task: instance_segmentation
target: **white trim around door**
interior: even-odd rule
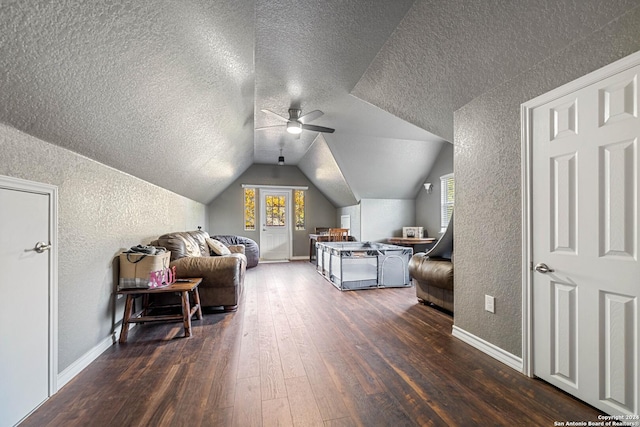
[[[0,175],[0,188],[27,192],[49,196],[49,228],[51,249],[47,252],[50,258],[49,263],[49,306],[48,347],[49,351],[48,382],[49,397],[58,391],[57,377],[58,363],[58,238],[57,234],[58,226],[58,188],[52,185],[11,177]]]
[[[534,109],[561,97],[584,88],[607,78],[634,67],[640,64],[640,51],[639,51],[580,78],[522,104],[521,109],[521,168],[522,198],[521,202],[522,210],[522,372],[526,375],[533,377],[533,342],[532,277],[533,273],[532,244],[532,209],[534,201],[532,199],[532,136],[532,113]]]

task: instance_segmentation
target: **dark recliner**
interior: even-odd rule
[[[453,214],[445,232],[432,249],[425,253],[416,253],[411,259],[408,266],[410,275],[416,288],[416,293],[419,301],[425,303],[430,303],[451,312],[454,312],[454,298],[453,239]]]

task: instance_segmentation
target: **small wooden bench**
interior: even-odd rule
[[[191,278],[189,279],[183,279],[165,287],[144,289],[146,288],[124,289],[118,291],[118,294],[126,295],[126,299],[121,333],[119,340],[120,343],[126,343],[130,323],[178,321],[183,320],[185,332],[185,337],[191,337],[191,319],[193,314],[197,314],[197,319],[202,319],[202,313],[198,289],[198,285],[202,282],[202,278]],[[181,294],[181,314],[149,315],[149,307],[148,303],[149,295],[153,294],[173,292]],[[133,314],[133,301],[135,297],[143,295],[143,300],[142,309]],[[189,298],[189,293],[191,293],[193,298],[193,306],[191,306]]]

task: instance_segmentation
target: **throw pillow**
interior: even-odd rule
[[[221,242],[214,239],[208,238],[206,240],[209,247],[216,255],[230,255],[231,253],[229,249],[222,243]]]
[[[199,249],[197,245],[193,239],[184,237],[185,236],[177,235],[175,236],[180,239],[183,243],[185,247],[185,255],[189,257],[198,257],[202,256],[202,254]]]

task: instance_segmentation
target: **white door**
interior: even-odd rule
[[[290,191],[277,191],[261,190],[261,228],[260,241],[261,259],[266,261],[287,260],[290,258],[290,205]]]
[[[535,375],[609,414],[639,414],[639,349],[640,333],[638,307],[640,294],[639,227],[639,152],[640,122],[638,108],[640,66],[636,65],[569,93],[559,93],[557,98],[534,109],[532,117],[532,236],[533,283],[533,369]]]
[[[0,179],[0,271],[2,275],[0,285],[0,427],[13,426],[48,398],[53,387],[51,377],[52,353],[51,348],[52,340],[50,328],[51,315],[50,286],[51,251],[46,248],[51,240],[51,195],[6,188]],[[39,241],[41,249],[34,250]]]

